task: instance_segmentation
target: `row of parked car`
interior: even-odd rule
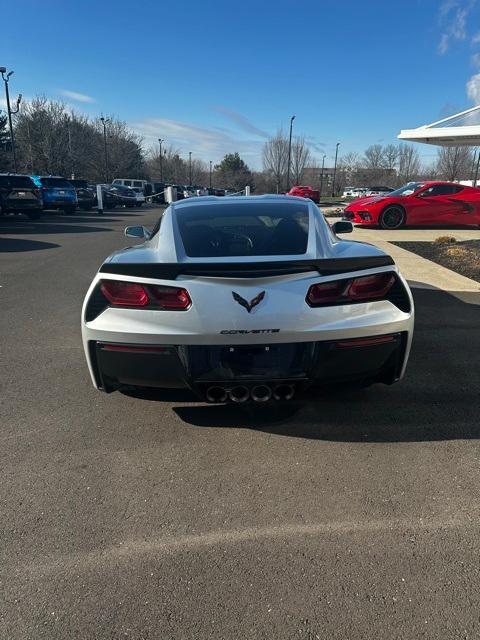
[[[372,187],[345,187],[344,192],[343,190],[342,198],[352,198],[367,197],[381,195],[385,195],[393,191],[394,189],[389,187],[381,186],[374,186]]]
[[[75,179],[66,179],[60,176],[43,176],[8,173],[0,174],[0,214],[23,213],[31,219],[39,219],[44,210],[60,210],[67,214],[73,214],[77,209],[88,211],[97,205],[97,185],[92,184],[85,180]],[[141,207],[146,199],[142,188],[128,188],[122,184],[101,184],[103,203],[105,208],[113,208],[117,206],[134,207]]]

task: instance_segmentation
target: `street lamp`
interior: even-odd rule
[[[7,72],[6,67],[0,67],[0,72],[5,85],[5,89],[7,110],[9,124],[10,136],[10,140],[15,174],[17,171],[17,165],[14,136],[12,120],[12,114],[18,113],[20,106],[22,98],[22,94],[18,95],[16,103],[16,109],[12,111],[10,104],[9,88],[8,85],[10,77],[13,75],[14,71]]]
[[[324,167],[326,154],[324,154],[322,160],[321,178],[320,181],[319,199],[319,201],[322,195],[323,183]]]
[[[192,184],[192,153],[190,150],[189,155],[189,185],[191,188]]]
[[[290,119],[289,143],[288,152],[288,157],[287,178],[287,191],[289,191],[290,187],[290,178],[291,156],[291,150],[292,136],[292,132],[293,122],[296,116],[294,114]]]
[[[109,172],[108,161],[107,144],[106,127],[111,121],[110,119],[106,119],[102,116],[99,121],[101,121],[103,126],[104,148],[104,152],[105,174],[105,182],[108,183],[108,178]]]
[[[209,184],[210,190],[212,187],[212,162],[210,159],[209,164]]]
[[[159,138],[158,140],[160,149],[159,161],[160,165],[160,182],[164,183],[163,182],[163,172],[162,153],[162,144],[165,140]]]
[[[338,141],[336,144],[336,147],[335,160],[333,177],[332,192],[332,197],[334,197],[335,193],[335,186],[336,174],[337,164],[338,152],[338,148],[340,144]]]

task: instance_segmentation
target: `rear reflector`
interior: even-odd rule
[[[167,353],[168,349],[164,347],[153,346],[143,345],[131,345],[109,344],[100,344],[101,349],[105,351],[128,352],[158,353]]]
[[[351,348],[360,347],[371,346],[388,343],[395,341],[396,337],[395,335],[385,335],[383,336],[379,336],[364,338],[359,338],[355,339],[336,342],[335,345],[338,348]]]

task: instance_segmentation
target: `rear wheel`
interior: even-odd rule
[[[93,205],[81,205],[80,209],[81,208],[84,211],[89,211],[91,210]]]
[[[63,208],[63,210],[66,215],[72,215],[75,213],[76,209],[76,207],[74,206],[70,206]]]
[[[397,229],[404,225],[406,217],[405,210],[399,206],[393,205],[386,208],[381,214],[379,218],[379,223],[382,229]]]

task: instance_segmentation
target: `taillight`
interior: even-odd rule
[[[392,273],[383,273],[354,279],[350,285],[347,294],[352,300],[364,300],[381,298],[385,296],[394,284],[395,278]]]
[[[103,280],[100,286],[100,290],[109,303],[114,306],[141,307],[146,308],[170,310],[187,310],[191,305],[191,299],[187,290],[183,288],[158,285],[150,285],[121,281],[107,280]]]
[[[307,296],[307,301],[310,306],[316,306],[330,302],[336,301],[341,298],[346,288],[350,281],[335,281],[312,285],[309,290]]]
[[[113,305],[143,307],[148,304],[149,300],[147,292],[142,285],[128,282],[112,281],[103,281],[101,285],[101,290],[106,299]]]
[[[191,304],[191,299],[186,289],[182,288],[163,286],[152,286],[148,288],[153,297],[153,301],[164,309],[169,309],[184,310],[188,309]]]
[[[306,301],[309,306],[314,307],[330,304],[337,304],[373,300],[378,300],[386,297],[396,280],[394,273],[382,273],[374,275],[364,276],[352,279],[347,279],[311,285],[306,297]]]

